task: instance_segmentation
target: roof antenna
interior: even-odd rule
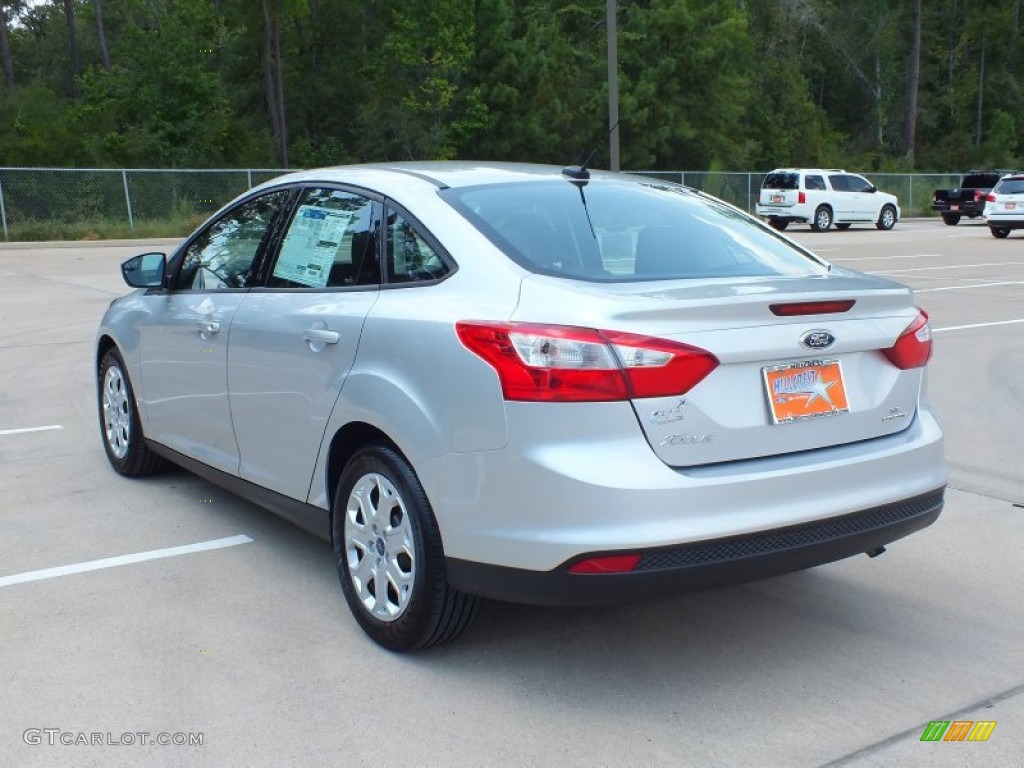
[[[585,184],[590,178],[590,172],[588,166],[600,147],[595,147],[585,158],[581,164],[577,166],[569,166],[562,169],[562,174],[570,178],[575,182],[582,182]],[[605,138],[607,139],[620,123],[617,121],[609,130]]]

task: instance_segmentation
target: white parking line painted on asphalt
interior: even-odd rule
[[[235,546],[254,541],[248,535],[237,535],[230,537],[181,546],[143,552],[68,565],[0,577],[0,587],[52,578],[152,560]]]
[[[59,430],[63,429],[63,425],[48,425],[44,426],[0,430],[0,436],[7,435],[21,434],[44,431]]]
[[[914,289],[914,293],[921,293],[945,291],[970,289],[973,288],[982,288],[1013,285],[1024,285],[1024,281],[1005,281],[1003,282],[981,283],[934,288]]]
[[[1024,262],[996,262],[992,263],[978,263],[955,265],[915,268],[906,268],[868,272],[866,274],[891,274],[898,273],[957,269],[998,266],[1014,266],[1024,264]]]
[[[977,328],[986,327],[1007,325],[1024,323],[1024,319],[1015,319],[1013,320],[999,321],[946,327],[942,328],[934,328],[932,333],[939,333],[943,332]]]
[[[911,259],[924,258],[939,258],[944,254],[932,254],[900,255],[889,255],[869,257],[858,257],[841,259],[844,262],[853,262],[871,260]]]

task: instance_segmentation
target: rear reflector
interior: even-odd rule
[[[579,402],[622,401],[637,398],[677,396],[685,394],[717,367],[719,360],[709,352],[689,345],[641,335],[566,326],[519,323],[460,322],[456,323],[457,335],[464,345],[492,366],[498,374],[505,399],[513,401]]]
[[[827,314],[848,312],[854,305],[856,300],[833,300],[834,301],[798,302],[770,305],[771,312],[777,316],[787,317],[793,316]]]
[[[897,367],[905,370],[924,366],[930,358],[932,353],[932,335],[927,313],[919,309],[918,315],[914,320],[903,332],[892,347],[881,351]]]
[[[579,574],[601,574],[630,572],[635,569],[642,556],[638,554],[627,555],[607,556],[591,558],[577,562],[568,569],[570,573]]]

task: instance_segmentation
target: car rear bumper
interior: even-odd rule
[[[989,227],[994,228],[1010,229],[1011,230],[1024,228],[1024,215],[1019,214],[1011,215],[990,215],[986,214],[985,221]]]
[[[928,406],[921,406],[907,428],[895,434],[832,447],[690,468],[673,468],[658,458],[638,428],[636,416],[629,403],[565,404],[508,403],[509,443],[502,450],[445,455],[415,466],[441,529],[446,555],[464,572],[470,563],[536,572],[538,576],[558,570],[588,554],[669,550],[806,525],[898,503],[944,487],[946,480],[942,432]],[[877,544],[869,539],[855,544],[843,557]]]
[[[597,555],[628,554],[620,552],[587,553],[549,571],[542,572],[448,559],[448,579],[459,590],[495,599],[542,605],[582,605],[621,602],[664,593],[702,589],[770,577],[827,563],[861,553],[878,554],[881,547],[931,524],[939,515],[944,503],[944,488],[893,503],[815,522],[749,534],[643,551],[639,561],[634,570],[625,573],[579,574],[568,571],[575,562]]]

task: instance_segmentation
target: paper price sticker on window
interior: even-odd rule
[[[779,424],[840,414],[849,411],[841,367],[837,359],[825,360],[816,360],[766,367],[762,371],[770,413],[774,424]]]

